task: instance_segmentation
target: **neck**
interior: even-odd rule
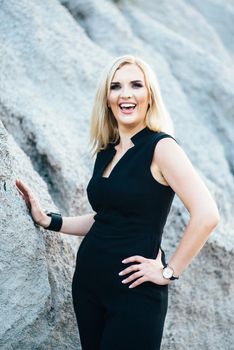
[[[130,126],[130,128],[119,126],[118,128],[119,132],[120,140],[118,144],[118,148],[119,148],[121,152],[123,152],[130,148],[133,144],[131,140],[131,137],[144,128],[147,125],[144,123],[142,123],[132,128]]]

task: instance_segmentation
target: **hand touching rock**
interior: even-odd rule
[[[43,209],[41,207],[39,201],[36,197],[34,193],[32,191],[22,180],[18,179],[16,179],[16,187],[18,191],[22,197],[25,201],[27,206],[29,209],[31,213],[31,215],[35,223],[44,227],[48,227],[50,223],[51,219],[49,216],[47,216]]]

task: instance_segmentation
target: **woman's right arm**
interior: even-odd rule
[[[41,207],[39,201],[29,187],[21,180],[17,179],[16,182],[16,186],[18,191],[25,201],[27,206],[29,209],[34,222],[43,227],[46,228],[50,225],[51,217],[46,215],[45,211]],[[83,236],[87,234],[94,222],[94,216],[96,214],[95,212],[80,216],[70,217],[63,217],[63,223],[61,228],[59,232],[72,235]]]
[[[71,235],[85,236],[88,232],[95,221],[93,217],[97,214],[95,213],[91,213],[80,216],[70,217],[62,217],[63,221],[62,227],[61,228],[59,232]],[[48,227],[51,220],[51,218],[47,216],[49,219],[49,221],[45,228]]]

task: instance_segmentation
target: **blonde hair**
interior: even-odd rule
[[[90,137],[91,148],[96,155],[101,149],[105,149],[110,142],[116,142],[119,137],[118,126],[115,118],[111,110],[107,105],[107,97],[109,96],[111,83],[116,71],[123,66],[127,64],[134,64],[138,66],[144,74],[146,85],[149,95],[149,107],[146,114],[145,123],[148,128],[154,131],[163,131],[174,135],[174,129],[172,121],[163,101],[160,90],[157,78],[154,72],[148,64],[140,58],[130,55],[125,55],[116,58],[104,71],[98,86],[94,100],[91,114]]]

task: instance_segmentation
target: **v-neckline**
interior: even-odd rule
[[[113,147],[113,154],[111,153],[110,161],[108,158],[108,162],[104,165],[106,166],[102,169],[102,176],[100,176],[104,179],[109,179],[115,169],[121,161],[132,148],[135,148],[135,145],[134,145],[127,149],[127,150],[120,158],[116,164],[114,166],[108,176],[103,176],[103,174],[106,169],[114,157],[117,151],[115,147]]]
[[[149,130],[147,126],[145,126],[145,127],[137,132],[130,138],[134,145],[127,149],[127,151],[125,152],[114,166],[108,176],[103,176],[103,174],[106,169],[110,163],[113,159],[117,151],[115,147],[118,143],[112,144],[112,148],[109,150],[111,150],[110,157],[108,157],[108,161],[106,162],[105,163],[104,167],[102,167],[101,176],[102,179],[108,180],[112,175],[113,171],[115,171],[121,161],[126,157],[130,150],[135,148],[137,139],[139,139]]]

